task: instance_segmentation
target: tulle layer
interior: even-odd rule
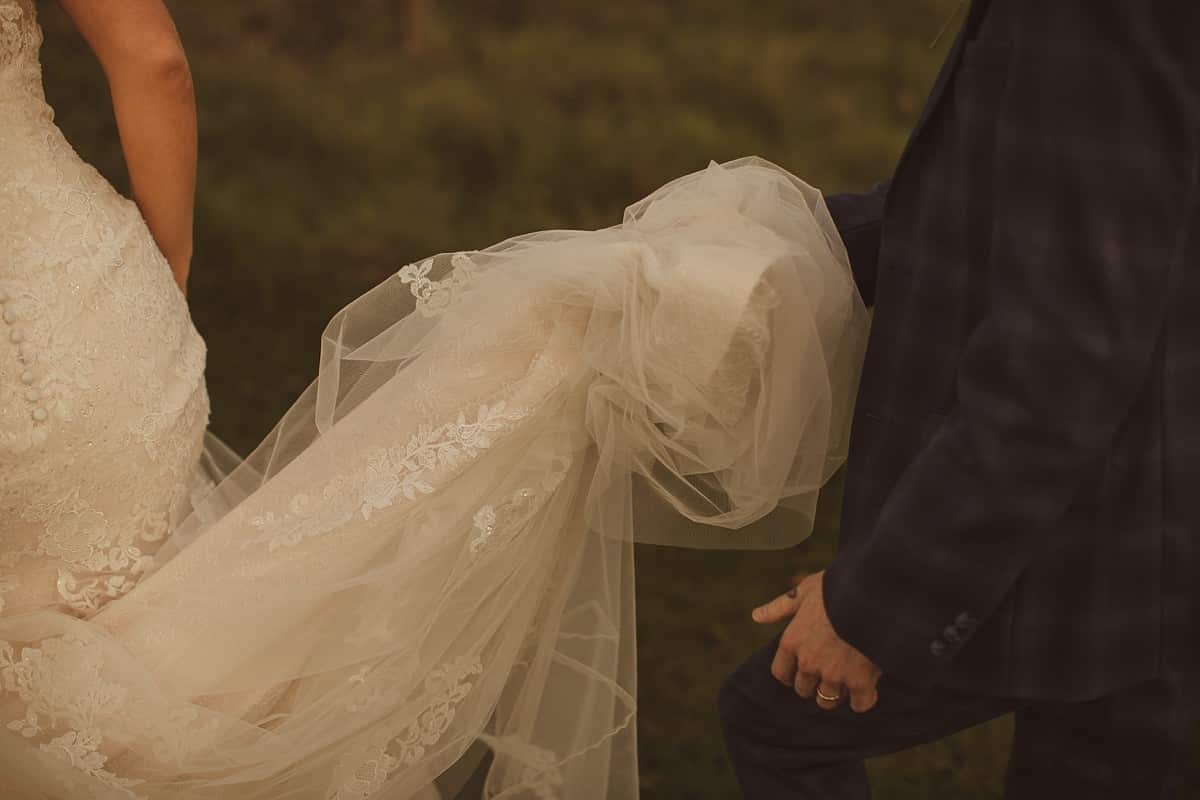
[[[0,619],[1,760],[16,797],[226,798],[244,800],[451,797],[485,752],[492,753],[488,797],[624,800],[637,797],[633,542],[698,547],[783,547],[807,537],[820,488],[843,462],[868,322],[838,235],[817,191],[776,166],[754,158],[717,165],[675,181],[628,209],[622,224],[599,231],[553,231],[517,237],[478,252],[441,255],[401,270],[338,312],[323,334],[319,375],[244,462],[208,433],[203,469],[218,481],[176,529],[139,585],[86,620],[48,610]]]

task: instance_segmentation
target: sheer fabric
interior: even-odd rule
[[[44,114],[35,72],[37,32],[28,0],[0,0],[1,184],[25,187],[0,194],[0,206],[22,226],[0,242],[0,290],[58,314],[32,367],[67,376],[113,372],[112,383],[75,381],[64,410],[93,402],[100,415],[47,414],[46,437],[3,451],[0,556],[15,598],[0,614],[0,769],[7,797],[246,800],[453,797],[486,751],[493,754],[487,797],[613,800],[637,797],[633,544],[640,541],[695,547],[783,547],[807,537],[819,489],[843,462],[868,321],[837,233],[817,191],[771,163],[748,157],[682,177],[629,208],[621,224],[598,231],[548,231],[513,238],[478,252],[443,254],[403,268],[335,314],[322,337],[319,375],[244,461],[206,430],[207,399],[194,353],[198,338],[179,293],[132,204],[89,176],[87,218],[126,223],[66,225],[70,212],[54,205],[64,175],[91,175]],[[105,357],[135,335],[118,309],[119,276],[163,312],[144,319],[145,357]],[[3,408],[28,413],[21,374],[0,369]],[[51,503],[37,520],[23,517],[25,496],[81,497],[94,508]],[[153,513],[157,535],[137,538],[112,528]],[[156,390],[135,403],[122,388],[140,381]],[[64,305],[80,275],[89,276],[78,306]],[[69,601],[95,579],[90,604]],[[148,453],[179,454],[162,470]],[[54,347],[87,339],[67,359]],[[19,135],[7,120],[20,117],[30,127]],[[132,485],[104,487],[111,474]],[[16,241],[42,241],[34,254]]]

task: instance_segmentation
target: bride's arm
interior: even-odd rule
[[[95,53],[107,77],[134,198],[181,288],[185,290],[193,244],[193,214],[197,153],[196,107],[189,65],[173,21],[161,0],[59,0]]]

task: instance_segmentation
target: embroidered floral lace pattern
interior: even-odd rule
[[[201,719],[194,708],[168,707],[165,700],[131,696],[125,688],[105,678],[104,665],[97,643],[84,633],[71,633],[42,641],[39,646],[16,647],[7,642],[0,642],[0,690],[16,695],[25,705],[24,716],[6,722],[6,728],[38,743],[38,751],[66,761],[74,768],[133,800],[153,800],[136,792],[141,780],[122,777],[107,768],[109,758],[103,751],[105,726],[118,725],[125,731],[151,737],[157,758],[169,764],[181,754],[203,748],[220,729],[214,720]]]
[[[99,662],[88,655],[85,639],[64,638],[47,640],[40,648],[24,647],[18,655],[8,642],[0,642],[0,681],[5,692],[15,692],[26,705],[25,717],[7,722],[7,727],[27,738],[46,739],[38,746],[41,751],[63,758],[79,770],[114,788],[127,789],[136,785],[137,781],[122,779],[104,768],[108,758],[98,750],[102,739],[96,727],[98,719],[119,709],[125,698],[120,690],[102,682]],[[51,737],[50,730],[65,729],[64,733]],[[89,698],[87,703],[73,702],[81,696]]]
[[[417,301],[416,305],[418,312],[427,317],[435,317],[447,309],[471,283],[480,268],[464,253],[456,253],[451,256],[451,271],[439,281],[428,278],[436,259],[430,258],[416,264],[405,265],[397,273],[403,283],[409,285],[410,290]]]
[[[489,739],[490,746],[498,753],[511,758],[521,765],[516,784],[506,789],[510,795],[519,791],[541,800],[564,800],[561,793],[563,778],[560,766],[562,758],[552,751],[532,744],[521,737],[510,735]]]
[[[472,557],[479,557],[488,552],[503,547],[519,535],[521,528],[563,481],[570,463],[567,458],[559,458],[552,464],[539,484],[516,490],[508,500],[498,505],[485,505],[476,512],[473,518],[474,528],[468,547]]]
[[[11,81],[7,80],[2,85],[14,92],[35,91],[40,83],[40,73],[37,60],[37,51],[41,44],[40,31],[33,19],[33,0],[7,0],[0,4],[0,71],[13,73]]]
[[[378,743],[368,748],[366,753],[347,754],[347,758],[356,759],[352,777],[331,796],[329,800],[366,800],[381,788],[389,775],[401,766],[414,764],[425,756],[426,749],[439,743],[455,718],[457,707],[470,692],[475,678],[483,673],[484,667],[479,656],[461,656],[450,663],[429,673],[424,682],[424,703],[415,715],[390,732],[377,736]],[[404,679],[410,674],[406,667],[381,669],[374,677],[372,690],[357,698],[348,710],[361,711],[384,699],[382,694],[406,685]],[[362,684],[367,670],[352,675],[351,680]]]
[[[461,411],[454,421],[435,427],[423,424],[404,446],[372,449],[366,453],[366,467],[357,473],[339,475],[324,486],[319,498],[303,492],[293,497],[288,513],[278,515],[272,512],[253,518],[251,523],[262,535],[247,540],[242,547],[265,543],[270,550],[294,545],[305,539],[329,533],[357,515],[368,520],[374,510],[388,508],[399,495],[409,500],[434,491],[428,477],[433,471],[452,472],[491,446],[494,437],[512,427],[528,415],[523,409],[511,409],[502,401],[490,406],[481,404],[471,422]]]

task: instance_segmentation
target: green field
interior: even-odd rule
[[[192,63],[200,104],[201,154],[196,253],[190,286],[193,315],[208,344],[213,429],[244,454],[316,374],[319,332],[335,310],[403,265],[435,252],[482,247],[514,234],[537,229],[602,227],[619,221],[623,208],[671,178],[719,161],[753,153],[773,160],[828,191],[863,188],[890,172],[957,25],[931,47],[958,0],[762,0],[753,4],[703,0],[475,0],[430,4],[417,25],[402,0],[172,2]],[[801,551],[784,553],[701,552],[642,547],[638,556],[642,776],[646,800],[721,800],[738,796],[719,733],[714,698],[720,680],[772,633],[749,623],[749,608],[777,593],[789,573],[826,565],[835,551],[841,476],[824,493],[820,528]],[[877,797],[893,800],[999,797],[1012,720],[1002,719],[935,744],[869,762]],[[61,15],[46,3],[46,83],[60,123],[77,148],[123,188],[127,186],[102,74]]]

